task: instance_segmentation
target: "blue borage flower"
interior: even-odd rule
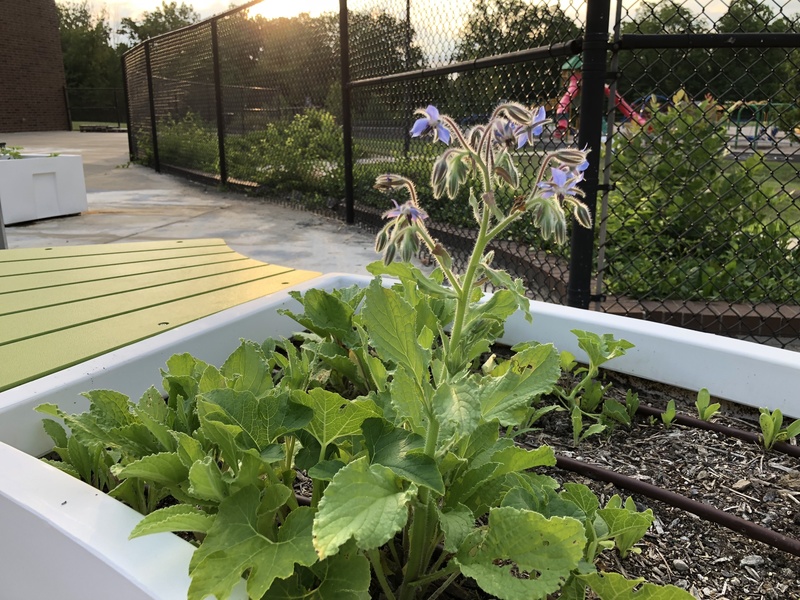
[[[558,200],[563,202],[567,197],[577,195],[583,195],[583,191],[575,186],[583,180],[583,173],[574,171],[568,167],[551,167],[552,180],[542,181],[538,183],[538,187],[544,190],[539,194],[543,198],[549,198],[555,196]]]
[[[440,140],[446,144],[450,144],[450,133],[447,128],[443,125],[438,109],[434,105],[430,105],[425,109],[419,109],[414,113],[423,116],[415,122],[410,132],[412,137],[418,137],[429,133],[433,133],[434,142]]]
[[[400,205],[392,198],[392,203],[394,204],[394,208],[383,213],[382,218],[387,219],[392,218],[399,219],[404,217],[407,220],[408,224],[412,224],[416,222],[420,222],[428,217],[427,213],[422,209],[412,203],[412,201],[408,201],[401,205]]]
[[[539,137],[542,133],[544,124],[549,121],[546,116],[546,112],[544,107],[539,107],[535,113],[531,113],[530,118],[520,125],[516,132],[517,144],[517,148],[521,148],[527,144],[533,142],[534,138]]]
[[[521,126],[504,119],[499,119],[495,121],[494,132],[494,141],[496,145],[507,148],[509,151],[517,147],[519,131]]]

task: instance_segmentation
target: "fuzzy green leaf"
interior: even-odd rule
[[[174,419],[174,414],[169,408],[164,400],[154,387],[150,387],[140,399],[138,405],[133,408],[134,413],[140,422],[161,445],[163,450],[171,452],[177,450],[177,443],[175,438],[172,434],[171,425]]]
[[[300,390],[294,391],[292,397],[296,402],[313,409],[313,416],[305,428],[324,448],[339,438],[359,433],[361,425],[365,419],[378,416],[374,409],[374,403],[365,401],[350,401],[335,393],[320,388],[316,388],[307,393]]]
[[[207,533],[217,516],[209,514],[189,505],[179,504],[154,511],[143,518],[134,528],[128,538],[131,539],[145,535],[164,532],[196,532]]]
[[[421,392],[412,375],[405,366],[400,366],[395,372],[390,387],[390,401],[399,419],[396,425],[405,421],[415,433],[424,433],[427,420],[423,412],[424,400],[421,396]]]
[[[114,467],[112,470],[116,476],[123,479],[135,477],[164,485],[178,485],[186,481],[189,471],[181,461],[177,453],[160,453],[146,456],[121,468]]]
[[[556,460],[554,452],[552,448],[548,446],[541,446],[536,449],[530,450],[515,446],[509,446],[498,451],[492,457],[492,461],[500,464],[499,469],[495,472],[495,476],[522,471],[536,467],[547,466],[555,466]]]
[[[195,552],[190,563],[191,582],[187,600],[203,600],[212,595],[218,598],[227,598],[243,573],[248,572],[247,591],[250,598],[258,599],[264,595],[276,579],[292,576],[296,565],[309,566],[317,561],[311,538],[313,514],[311,509],[302,507],[291,512],[279,530],[277,541],[272,541],[260,534],[257,529],[257,517],[259,505],[259,492],[255,487],[242,489],[221,503],[217,517],[203,543]]]
[[[546,518],[539,513],[504,507],[492,509],[489,514],[488,527],[470,534],[461,547],[455,559],[461,567],[463,574],[476,580],[483,590],[500,598],[510,600],[522,600],[541,599],[558,590],[583,557],[583,549],[586,542],[583,525],[575,519],[558,517]],[[526,574],[528,578],[521,578],[512,573],[512,568]]]
[[[583,484],[571,483],[564,483],[564,490],[560,494],[563,499],[573,503],[579,507],[586,515],[588,519],[592,520],[599,507],[599,502],[597,496],[593,493],[589,487]]]
[[[475,529],[475,519],[471,510],[462,504],[457,504],[453,509],[442,511],[437,509],[440,526],[444,535],[444,549],[448,552],[456,552],[460,546],[471,532]]]
[[[233,382],[233,389],[240,391],[250,391],[257,397],[265,393],[274,386],[271,376],[271,370],[267,363],[260,346],[252,342],[243,341],[237,349],[227,358],[220,371],[223,376]]]
[[[209,455],[202,460],[195,463],[189,470],[190,494],[200,499],[220,502],[228,496],[229,488],[229,484],[224,481],[219,466]]]
[[[301,301],[304,309],[304,314],[300,315],[295,314],[288,310],[279,312],[290,317],[314,333],[323,338],[332,338],[343,341],[348,345],[352,345],[357,342],[357,337],[353,329],[352,319],[354,311],[352,306],[347,302],[337,297],[335,292],[331,293],[317,289],[311,289],[304,294]]]
[[[478,391],[473,383],[465,379],[449,382],[442,382],[435,391],[432,398],[433,411],[441,428],[440,437],[452,437],[457,441],[469,436],[479,425],[481,408]]]
[[[592,366],[597,367],[614,358],[624,355],[627,350],[635,346],[631,343],[622,339],[617,340],[610,334],[599,335],[594,333],[576,329],[571,331],[578,339],[578,345],[588,356]]]
[[[416,486],[404,489],[399,478],[389,469],[380,465],[369,465],[366,456],[352,462],[340,470],[326,489],[313,523],[314,545],[320,558],[335,555],[340,547],[352,538],[363,551],[381,546],[406,524],[408,517],[407,503],[416,496]]]
[[[603,509],[599,509],[597,513],[606,523],[609,529],[608,538],[614,539],[622,557],[626,556],[635,543],[642,538],[654,520],[653,512],[650,508],[643,512],[637,512],[633,501],[629,498],[624,508],[608,507],[609,506],[616,506],[613,496],[607,507]]]
[[[504,426],[518,426],[525,418],[529,407],[537,397],[552,390],[560,375],[560,367],[559,356],[551,344],[527,348],[511,359],[511,366],[504,374],[498,377],[489,376],[484,378],[480,398],[482,415],[487,422],[496,419]]]
[[[693,600],[693,596],[688,592],[673,585],[661,586],[644,582],[642,578],[629,580],[620,574],[612,573],[592,573],[576,577],[583,583],[588,586],[603,600]]]
[[[417,342],[415,310],[397,292],[382,287],[379,280],[374,280],[369,286],[363,311],[364,325],[370,336],[378,353],[381,357],[398,365],[406,365],[417,381],[421,381],[426,374],[430,356]]]
[[[392,470],[396,475],[420,486],[428,487],[440,495],[444,494],[444,483],[435,460],[421,452],[424,445],[424,439],[420,436],[402,429],[393,427],[390,423],[378,418],[371,418],[364,421],[362,428],[371,464],[380,464]]]
[[[312,565],[309,570],[315,577],[313,584],[306,577],[296,574],[289,578],[275,581],[265,597],[272,600],[370,600],[369,590],[371,579],[371,571],[368,559],[356,549],[354,544],[348,544],[335,555]]]

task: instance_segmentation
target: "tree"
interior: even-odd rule
[[[750,48],[741,50],[719,49],[713,55],[723,77],[714,95],[731,100],[761,101],[771,99],[783,89],[785,81],[781,71],[787,59],[787,51],[779,48]],[[792,30],[791,23],[776,14],[769,5],[758,0],[733,0],[717,24],[718,30],[723,33],[760,33],[765,32],[782,33]]]
[[[619,85],[620,92],[631,101],[654,94],[671,98],[678,90],[683,89],[692,97],[701,97],[707,90],[708,83],[713,77],[710,51],[703,49],[645,49],[621,52],[619,70],[622,76]],[[632,20],[622,24],[622,34],[695,34],[708,32],[708,22],[684,6],[674,3],[650,2],[641,5]]]
[[[580,34],[580,27],[557,5],[548,6],[543,3],[531,3],[525,0],[478,0],[474,5],[463,29],[464,33],[453,54],[453,61],[463,61],[545,46],[577,38]],[[541,103],[557,96],[561,88],[560,73],[560,61],[538,61],[531,63],[517,64],[464,74],[457,78],[457,103],[479,112],[487,112],[503,97],[531,104]],[[457,111],[450,109],[451,115]]]
[[[191,7],[183,2],[179,5],[174,1],[167,3],[166,0],[162,0],[161,6],[151,11],[144,11],[139,21],[126,17],[121,20],[121,25],[117,32],[128,37],[132,46],[153,37],[197,22],[201,16]]]
[[[87,88],[122,87],[119,57],[110,44],[111,28],[107,20],[107,15],[104,10],[97,14],[93,14],[87,0],[77,3],[62,3],[56,5],[59,19],[59,26],[67,87],[72,88]]]

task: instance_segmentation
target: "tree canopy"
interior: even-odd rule
[[[182,2],[178,5],[176,1],[168,2],[162,0],[161,6],[156,8],[152,11],[144,11],[140,19],[122,18],[120,27],[117,32],[128,37],[132,46],[153,37],[189,25],[198,21],[200,16],[193,7]]]

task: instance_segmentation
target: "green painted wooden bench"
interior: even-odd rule
[[[5,390],[192,321],[317,277],[319,273],[268,264],[248,258],[232,250],[220,239],[186,240],[8,250],[0,251],[0,391]]]

